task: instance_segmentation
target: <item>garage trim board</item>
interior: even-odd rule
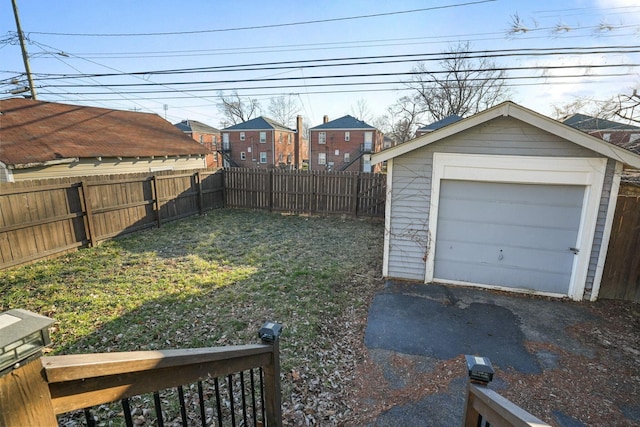
[[[429,232],[434,239],[427,250],[425,283],[434,281],[462,285],[472,285],[496,289],[523,292],[523,289],[505,287],[482,283],[464,282],[434,277],[439,205],[442,180],[456,180],[499,183],[582,186],[585,188],[576,245],[579,250],[574,259],[567,295],[529,289],[525,292],[556,296],[568,296],[576,300],[581,300],[583,296],[597,218],[598,208],[606,170],[606,158],[575,158],[516,156],[444,153],[434,153],[432,182],[429,212]]]

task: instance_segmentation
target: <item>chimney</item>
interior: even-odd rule
[[[323,124],[326,123],[328,123],[329,119],[328,115],[324,115],[323,120]]]

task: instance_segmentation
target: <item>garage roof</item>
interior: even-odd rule
[[[372,155],[371,163],[376,164],[399,156],[420,148],[499,117],[511,117],[543,130],[607,157],[614,159],[635,168],[640,168],[640,156],[625,149],[616,146],[545,116],[523,107],[510,101],[506,101],[496,106],[440,129],[391,148]]]
[[[192,155],[207,155],[207,149],[184,134],[170,123],[155,114],[135,112],[14,98],[0,101],[0,161],[11,168],[20,168],[39,165],[63,159],[98,157],[138,157]]]

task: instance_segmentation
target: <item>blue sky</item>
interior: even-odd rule
[[[586,68],[509,72],[512,76],[547,77],[512,81],[511,100],[550,116],[553,105],[567,104],[579,96],[603,99],[640,84],[640,8],[637,1],[627,0],[510,1],[454,0],[374,2],[370,1],[316,1],[241,2],[192,0],[177,1],[157,0],[152,2],[67,0],[59,2],[36,0],[18,0],[21,24],[29,39],[28,48],[33,73],[98,74],[209,67],[288,61],[410,54],[436,54],[459,42],[470,42],[473,50],[621,46],[638,46],[627,53],[535,57],[507,56],[495,59],[498,65],[528,67],[582,65]],[[145,74],[125,77],[68,79],[58,83],[99,86],[92,88],[71,87],[55,88],[52,80],[36,80],[40,100],[154,112],[174,123],[184,119],[198,120],[219,127],[221,118],[216,107],[216,92],[241,86],[240,94],[255,97],[266,107],[271,96],[280,93],[292,94],[301,104],[301,112],[313,126],[319,124],[325,114],[335,118],[352,112],[359,99],[364,100],[373,115],[382,114],[398,97],[408,94],[401,82],[407,76],[396,76],[323,80],[312,79],[317,76],[371,73],[397,73],[409,71],[415,64],[408,63],[305,69],[301,68],[172,75]],[[0,97],[8,97],[7,91],[14,88],[8,81],[24,71],[19,46],[8,42],[16,28],[10,0],[3,0],[0,6]],[[270,82],[271,85],[381,81],[387,84],[332,87],[289,87],[281,89],[249,89],[258,83],[223,83],[219,80],[297,77],[295,82]],[[134,90],[130,85],[110,91],[98,85],[105,83],[163,83],[153,88],[166,92],[151,94],[125,93]],[[508,29],[516,13],[521,19],[526,32],[509,36]],[[205,33],[146,36],[108,36],[104,34],[183,33],[201,30]],[[598,64],[629,64],[624,67],[595,69],[586,67]],[[218,82],[198,85],[178,85],[192,80]],[[281,26],[273,25],[338,19],[353,18],[333,21]],[[553,78],[561,73],[588,75],[581,77]],[[226,31],[214,31],[234,28],[269,26],[271,27]],[[337,90],[359,90],[345,93],[317,93]],[[77,34],[102,34],[98,36],[82,36]],[[602,77],[614,73],[624,76]],[[357,18],[364,15],[383,15]]]

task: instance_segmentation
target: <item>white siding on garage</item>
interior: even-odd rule
[[[451,136],[443,140],[394,158],[391,188],[392,193],[389,226],[388,277],[424,281],[426,268],[424,258],[433,239],[429,232],[429,209],[433,160],[433,152],[508,155],[562,157],[601,157],[599,154],[532,126],[510,117],[502,117],[487,122],[468,130]],[[606,214],[606,201],[602,200],[605,211],[599,215],[598,223],[603,225]],[[608,174],[613,172],[608,168]]]

